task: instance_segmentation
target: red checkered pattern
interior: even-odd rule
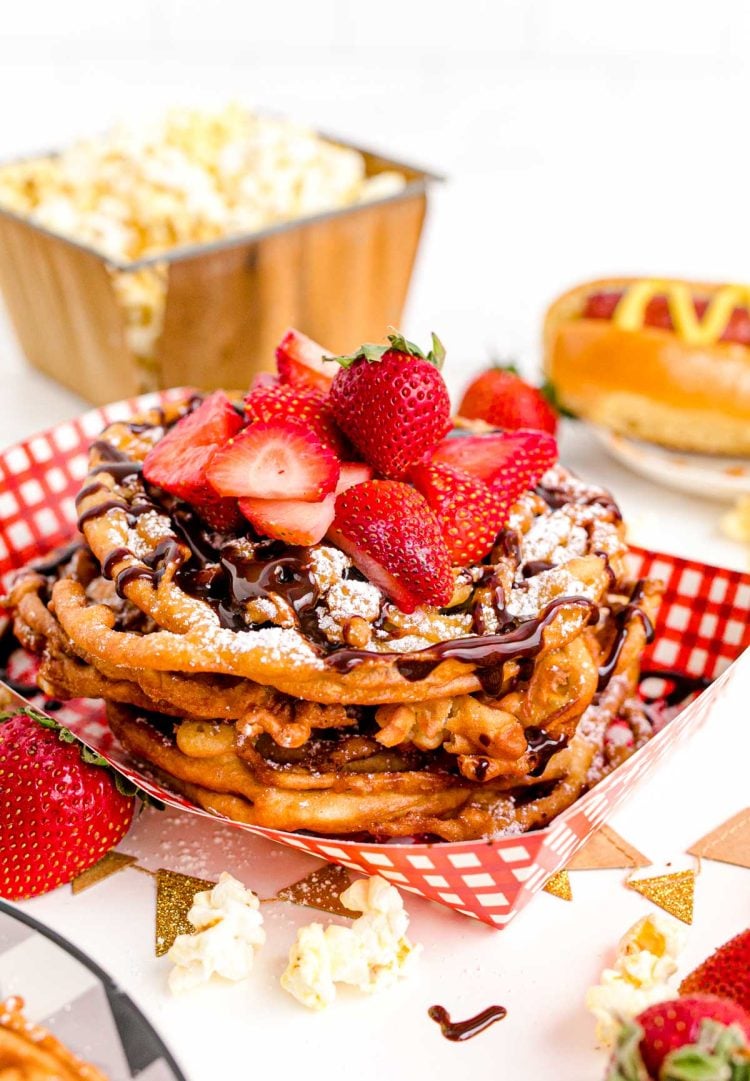
[[[666,597],[645,666],[708,678],[716,681],[640,751],[542,831],[490,841],[449,844],[371,844],[323,839],[238,824],[233,825],[355,870],[379,874],[398,886],[498,928],[504,927],[544,884],[549,876],[566,865],[575,852],[665,754],[706,720],[734,672],[731,664],[750,643],[750,576],[644,550],[633,550],[634,575],[661,578],[666,584]],[[72,501],[86,468],[86,446],[107,422],[128,417],[185,392],[177,390],[98,409],[6,451],[0,458],[0,582],[30,559],[42,555],[69,537],[74,517]],[[78,699],[54,715],[146,791],[171,805],[197,814],[208,814],[154,782],[117,746],[106,725],[101,703]]]
[[[644,667],[658,668],[713,679],[722,673],[750,643],[750,575],[633,547],[631,557],[634,577],[659,579],[665,583],[665,595],[657,625],[654,641],[646,653]]]
[[[117,420],[126,420],[139,413],[185,396],[187,388],[176,388],[169,391],[142,396],[95,409],[12,447],[0,454],[0,583],[4,582],[10,572],[68,540],[76,522],[74,498],[87,471],[89,445],[107,425]]]

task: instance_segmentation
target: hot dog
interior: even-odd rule
[[[559,297],[546,312],[544,336],[546,372],[562,405],[573,412],[615,431],[682,450],[750,456],[750,286],[696,283],[669,279],[621,279],[585,283]]]

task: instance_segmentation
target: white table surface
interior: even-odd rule
[[[211,1081],[218,1076],[270,1075],[324,1081],[351,1071],[362,1081],[426,1077],[447,1081],[461,1071],[479,1080],[561,1077],[564,1081],[594,1081],[602,1075],[606,1057],[594,1045],[592,1021],[582,1006],[582,998],[625,929],[651,906],[624,886],[621,870],[573,873],[573,903],[541,893],[504,932],[497,932],[407,894],[413,939],[425,947],[414,977],[393,990],[371,998],[348,992],[324,1015],[311,1014],[281,991],[278,981],[296,926],[317,917],[313,911],[282,904],[265,906],[268,940],[251,979],[238,986],[214,985],[177,999],[166,988],[167,960],[153,957],[154,882],[130,868],[77,897],[66,887],[22,905],[23,909],[78,944],[118,980],[154,1022],[192,1081]],[[611,824],[658,865],[687,866],[685,848],[747,803],[746,761],[750,746],[746,717],[750,664],[742,666],[719,712],[634,793]],[[153,869],[163,867],[212,879],[227,869],[264,897],[309,872],[316,860],[195,815],[145,811],[120,847]],[[719,536],[716,505],[669,492],[636,478],[603,454],[584,430],[570,426],[563,435],[563,458],[573,468],[612,487],[623,505],[634,542],[725,565],[744,567],[747,553]],[[0,426],[6,442],[79,412],[81,402],[24,366],[7,329],[0,336]],[[685,970],[747,924],[750,907],[750,871],[705,861],[697,886],[695,918],[684,960]],[[509,1017],[469,1043],[454,1045],[444,1040],[425,1012],[435,1001],[445,1005],[457,1019],[468,1016],[491,1003],[505,1004]]]

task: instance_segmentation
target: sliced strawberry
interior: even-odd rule
[[[339,481],[336,487],[335,494],[340,495],[349,488],[372,479],[373,475],[373,471],[371,467],[365,463],[355,462],[342,462],[340,466],[340,474]]]
[[[337,427],[331,407],[324,393],[312,387],[286,385],[274,383],[270,384],[255,385],[245,399],[245,407],[248,418],[252,421],[270,421],[278,418],[295,420],[307,424],[315,433],[323,444],[329,447],[339,457],[351,450],[343,434]]]
[[[299,500],[315,503],[334,490],[339,477],[339,463],[335,456],[305,424],[288,419],[254,423],[215,453],[208,467],[208,480],[219,495],[276,500]]]
[[[236,530],[243,521],[236,499],[216,497],[213,501],[205,500],[196,505],[195,508],[200,516],[212,529],[222,532],[230,532]]]
[[[322,501],[312,503],[299,500],[272,500],[249,498],[239,500],[239,508],[258,533],[284,542],[290,545],[300,545],[309,546],[322,540],[334,519],[335,509],[335,494],[329,494]]]
[[[266,388],[280,386],[280,379],[275,375],[269,372],[261,372],[255,374],[250,385],[249,394],[260,388]]]
[[[447,604],[453,591],[450,557],[437,520],[424,499],[413,487],[401,482],[371,480],[351,487],[336,498],[336,518],[328,533],[329,539],[349,555],[357,568],[372,582],[383,590],[405,612],[411,612],[421,604],[440,606]]]
[[[519,430],[513,432],[463,436],[446,439],[437,447],[432,457],[432,462],[449,465],[462,470],[482,480],[487,484],[499,486],[512,502],[524,491],[534,486],[545,472],[557,461],[558,454],[556,440],[546,432]]]
[[[209,483],[206,476],[208,465],[217,449],[227,443],[243,426],[243,420],[223,392],[217,391],[207,397],[198,408],[178,421],[150,451],[143,462],[143,476],[149,482],[189,503],[215,528],[231,528],[238,520],[236,506],[233,501],[220,499]]]
[[[327,392],[337,370],[336,364],[324,362],[323,357],[330,355],[324,348],[305,335],[291,327],[285,334],[276,350],[277,369],[282,383],[297,386],[310,386]]]
[[[439,521],[448,550],[454,563],[463,567],[481,561],[491,550],[500,531],[506,523],[511,503],[505,494],[498,489],[492,489],[481,480],[465,472],[446,465],[432,463],[413,467],[408,477],[424,497]]]

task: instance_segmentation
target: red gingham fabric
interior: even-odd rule
[[[660,577],[667,585],[654,640],[646,655],[644,667],[709,678],[716,681],[635,755],[541,831],[494,840],[448,844],[373,844],[323,839],[234,823],[232,825],[359,871],[379,874],[398,886],[502,929],[544,884],[550,875],[565,866],[578,848],[605,821],[636,784],[671,749],[704,722],[735,672],[731,665],[750,643],[750,576],[636,548],[632,553],[634,577]],[[87,446],[107,422],[128,417],[186,393],[178,389],[97,409],[5,451],[0,457],[0,583],[8,580],[14,570],[70,538],[75,520],[73,498],[86,471]],[[54,715],[146,791],[171,805],[193,813],[208,814],[157,784],[117,746],[106,725],[101,703],[78,699]],[[33,664],[29,659],[16,656],[13,661],[21,667]]]

